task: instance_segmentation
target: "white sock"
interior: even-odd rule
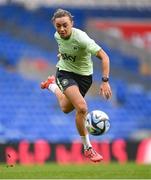
[[[92,146],[89,139],[89,134],[85,135],[87,136],[81,136],[81,139],[83,143],[84,147],[84,149],[88,149],[89,147],[93,147]]]
[[[52,91],[54,94],[57,87],[58,87],[57,84],[53,83],[55,84],[51,84],[48,86],[48,90]]]

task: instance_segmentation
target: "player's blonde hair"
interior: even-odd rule
[[[56,10],[51,20],[52,20],[53,23],[57,17],[58,18],[59,18],[67,16],[69,17],[71,21],[73,21],[73,17],[69,11],[68,11],[60,8]]]

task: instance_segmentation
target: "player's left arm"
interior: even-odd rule
[[[112,94],[112,92],[109,82],[110,65],[110,61],[108,56],[104,50],[102,49],[101,49],[97,52],[96,56],[100,59],[101,59],[102,65],[102,82],[100,86],[99,92],[103,97],[107,99],[111,98]]]

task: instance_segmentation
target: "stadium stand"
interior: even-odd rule
[[[19,141],[23,139],[26,139],[32,142],[38,139],[45,139],[51,142],[69,142],[80,139],[75,128],[74,116],[74,112],[69,115],[64,115],[60,110],[56,98],[51,93],[41,90],[39,86],[41,79],[35,78],[31,79],[19,72],[19,65],[26,56],[32,61],[36,61],[40,56],[49,63],[50,61],[54,65],[56,61],[56,53],[52,45],[54,42],[52,39],[54,30],[50,24],[49,20],[49,16],[54,9],[41,8],[31,12],[20,6],[14,4],[0,6],[0,27],[3,27],[0,31],[0,52],[1,56],[0,61],[0,142],[15,141]],[[109,114],[111,122],[111,129],[106,135],[95,138],[101,140],[106,139],[110,140],[120,138],[130,139],[133,133],[143,130],[150,130],[151,126],[151,120],[150,122],[151,112],[150,104],[151,102],[151,93],[144,88],[143,84],[130,84],[127,80],[120,78],[122,77],[111,76],[111,82],[113,90],[113,101],[107,102],[96,95],[91,91],[86,98],[89,106],[89,110],[101,109]],[[110,55],[112,68],[123,70],[126,68],[134,74],[139,72],[140,64],[137,57],[125,54],[117,49],[112,49],[106,44],[101,44]],[[72,10],[74,15],[78,20],[77,27],[84,27],[85,18],[91,16],[89,15],[95,13],[89,9],[81,17],[82,10]],[[95,72],[94,75],[94,84],[98,86],[100,79],[98,64],[94,61]],[[117,12],[114,8],[113,12],[113,16],[117,17],[121,15],[121,10]],[[42,46],[46,41],[51,41],[51,47]],[[108,16],[109,11],[103,9],[101,15]],[[30,41],[29,37],[33,36],[37,37],[34,43]],[[130,10],[127,11],[132,13],[131,16],[138,15],[137,12],[133,12]],[[37,43],[40,36],[44,39],[41,43]],[[149,16],[147,13],[143,12],[144,18]],[[100,15],[98,11],[96,11],[95,16]],[[123,16],[127,16],[125,11]],[[14,29],[10,29],[9,27],[14,27]],[[27,30],[28,34],[24,34]],[[68,134],[66,131],[68,126]]]

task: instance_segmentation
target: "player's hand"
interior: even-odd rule
[[[99,94],[101,95],[106,99],[108,99],[112,97],[112,91],[109,83],[107,82],[102,82],[100,86],[100,90]]]

